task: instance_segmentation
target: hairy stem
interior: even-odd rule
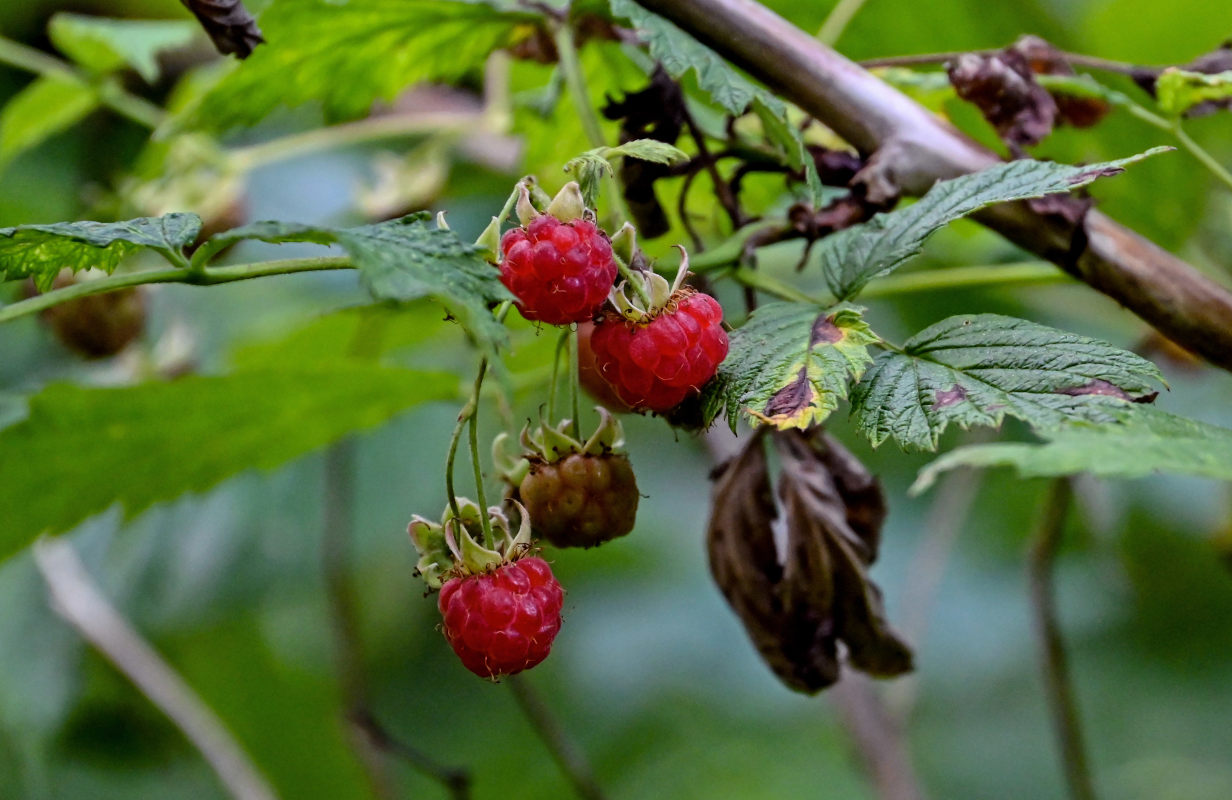
[[[583,441],[580,413],[579,395],[580,391],[579,334],[575,325],[568,335],[568,359],[571,407],[574,436]]]
[[[566,328],[561,331],[554,354],[548,400],[548,418],[549,424],[554,424],[556,419],[556,398],[558,389],[560,368],[563,353],[568,353],[571,331]]]
[[[31,298],[0,307],[0,323],[38,312],[69,301],[89,296],[147,284],[172,283],[206,286],[252,279],[305,272],[354,269],[354,265],[348,257],[312,257],[248,263],[206,269],[196,273],[181,268],[143,271],[118,274],[49,291]]]
[[[1072,495],[1072,488],[1068,478],[1058,478],[1052,482],[1028,554],[1028,576],[1033,619],[1041,648],[1041,662],[1046,691],[1070,796],[1074,800],[1096,800],[1087,760],[1078,710],[1058,619],[1052,573]]]
[[[506,680],[517,702],[530,724],[578,795],[585,800],[604,800],[604,794],[597,783],[590,766],[580,749],[569,737],[560,722],[554,717],[541,697],[529,684],[523,675],[513,675]]]

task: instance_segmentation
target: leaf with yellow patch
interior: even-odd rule
[[[862,318],[861,309],[846,304],[823,310],[809,303],[775,303],[761,307],[742,328],[732,332],[730,353],[703,397],[704,420],[708,424],[726,408],[726,416],[733,429],[742,411],[755,423],[769,424],[779,429],[804,429],[824,421],[847,395],[850,382],[858,380],[872,360],[866,346],[879,340]]]

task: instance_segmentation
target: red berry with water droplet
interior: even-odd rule
[[[591,319],[603,305],[617,275],[609,239],[592,221],[582,218],[564,222],[549,214],[540,214],[525,226],[508,231],[501,239],[501,281],[516,297],[518,308],[527,319],[560,325]]]
[[[537,557],[525,557],[499,566],[492,571],[452,578],[441,586],[438,605],[443,617],[444,634],[455,652],[467,669],[481,677],[492,679],[514,674],[537,665],[547,656],[561,625],[562,589],[546,561]]]

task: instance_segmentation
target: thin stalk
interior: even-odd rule
[[[495,550],[496,544],[487,511],[487,506],[478,441],[478,414],[480,393],[488,361],[484,359],[481,363],[472,392],[471,411],[468,422],[469,432],[469,445],[476,491],[477,502],[481,510],[480,517],[486,547]]]
[[[819,41],[829,46],[833,46],[839,39],[850,22],[863,6],[867,0],[839,0],[824,21],[816,36]]]
[[[785,282],[763,272],[746,267],[739,267],[731,271],[731,275],[735,280],[743,285],[788,301],[814,304],[820,306],[828,306],[834,303],[833,298],[814,297]]]
[[[315,257],[240,264],[203,270],[199,273],[177,268],[118,274],[57,289],[0,308],[0,323],[38,312],[75,299],[141,285],[164,283],[180,283],[205,286],[266,277],[304,272],[353,269],[354,265],[348,257]]]
[[[1045,285],[1074,283],[1075,279],[1063,272],[1050,262],[1036,261],[1028,261],[1004,264],[976,265],[931,270],[886,277],[870,283],[861,293],[861,298],[875,298],[929,291],[940,291],[970,287],[993,286],[1006,284],[1021,285]]]
[[[641,276],[635,273],[624,261],[621,257],[613,253],[613,258],[618,268],[619,275],[634,292],[645,308],[649,309],[652,303]]]
[[[351,723],[367,737],[374,746],[406,761],[411,767],[441,783],[448,790],[451,800],[469,800],[471,777],[467,770],[448,766],[440,763],[411,745],[394,737],[367,709],[360,709],[351,714]]]
[[[513,675],[506,680],[520,708],[526,716],[532,727],[578,795],[585,800],[604,800],[604,795],[595,778],[589,764],[580,749],[568,736],[560,722],[553,716],[543,700],[522,675]]]
[[[0,36],[0,63],[5,64],[46,77],[55,77],[76,82],[86,86],[93,85],[88,77],[65,62],[49,54],[7,38]],[[135,122],[152,129],[158,127],[165,117],[165,112],[156,105],[140,97],[127,92],[115,81],[109,80],[94,86],[100,103]]]
[[[578,333],[575,325],[568,335],[568,344],[569,376],[573,431],[575,436],[581,438],[581,428],[579,395],[580,387],[579,346]]]
[[[231,150],[229,156],[234,166],[245,171],[268,164],[336,148],[429,133],[472,131],[484,122],[485,114],[477,112],[433,112],[409,114],[395,114],[315,129],[279,137],[268,141]]]
[[[561,333],[554,354],[549,391],[548,406],[548,419],[550,424],[554,424],[556,417],[556,400],[562,351],[567,351],[571,332],[565,328]]]
[[[968,51],[955,51],[876,58],[857,62],[866,69],[938,65],[968,54],[981,55],[994,55],[1001,51],[993,49]],[[1059,55],[1073,66],[1128,75],[1149,71],[1154,68],[1082,54],[1060,51]]]
[[[577,51],[572,29],[569,20],[564,20],[556,28],[554,38],[558,52],[559,68],[585,134],[595,148],[607,146],[598,117],[591,105]],[[610,200],[612,229],[618,228],[623,222],[633,219],[614,176],[607,176],[605,180]]]
[[[1046,691],[1070,796],[1074,800],[1095,800],[1096,796],[1088,764],[1077,706],[1058,619],[1052,574],[1073,489],[1066,477],[1052,481],[1028,555],[1028,576],[1034,623],[1041,647],[1041,661]]]

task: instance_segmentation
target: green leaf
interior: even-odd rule
[[[1075,166],[1023,159],[997,165],[982,171],[939,182],[917,202],[905,208],[878,216],[868,222],[848,228],[824,239],[817,246],[822,267],[831,290],[840,299],[851,299],[872,279],[888,274],[919,253],[926,239],[933,233],[953,221],[996,203],[1040,197],[1069,191],[1086,185],[1101,177],[1119,174],[1128,165],[1173,148],[1158,147],[1128,158],[1086,166]]]
[[[177,20],[132,20],[89,16],[70,13],[57,13],[51,19],[48,29],[49,36],[56,48],[80,65],[95,73],[105,74],[125,67],[131,67],[148,83],[154,83],[160,75],[157,59],[158,53],[183,47],[193,41],[199,30],[194,22]]]
[[[602,147],[591,149],[565,163],[564,171],[573,174],[579,183],[586,206],[593,208],[596,204],[600,183],[605,175],[614,175],[612,159],[622,157],[633,158],[663,164],[672,164],[689,159],[687,154],[672,145],[652,139],[638,139],[613,147]]]
[[[1076,418],[1103,423],[1114,420],[1129,408],[1128,401],[1149,399],[1154,381],[1163,381],[1156,367],[1147,360],[1106,343],[1020,319],[992,314],[953,316],[933,325],[911,338],[901,352],[887,352],[879,356],[852,394],[852,419],[876,447],[892,436],[905,449],[935,450],[940,436],[951,422],[966,428],[975,425],[998,426],[1008,414],[1039,428],[1054,427]]]
[[[329,362],[211,377],[197,376],[120,388],[86,388],[63,384],[51,385],[30,399],[28,418],[0,431],[0,507],[5,509],[4,525],[0,527],[0,560],[12,555],[39,535],[65,530],[119,502],[129,516],[186,492],[207,490],[226,478],[249,469],[271,469],[359,429],[370,428],[415,405],[457,395],[457,377],[450,374],[393,369],[376,365]]]
[[[704,418],[708,424],[725,407],[728,420],[734,430],[739,413],[743,412],[754,422],[767,423],[779,429],[806,428],[824,421],[847,395],[849,381],[858,380],[872,359],[866,346],[879,340],[864,321],[859,309],[843,305],[825,311],[806,303],[772,303],[759,308],[745,325],[731,333],[729,354],[720,367],[718,375],[707,388],[703,400]]]
[[[490,304],[513,299],[512,294],[500,283],[498,270],[482,257],[483,248],[462,241],[453,231],[428,225],[429,213],[421,212],[400,219],[353,228],[330,228],[279,222],[259,222],[226,232],[211,239],[207,245],[212,251],[244,238],[273,242],[305,241],[320,244],[338,244],[351,256],[360,272],[363,283],[377,299],[405,302],[429,296],[441,303],[475,339],[481,348],[490,352],[508,340],[506,329],[491,315]]]
[[[1197,105],[1208,102],[1227,102],[1232,99],[1232,71],[1226,71],[1214,74],[1208,74],[1172,68],[1163,71],[1155,81],[1155,91],[1160,110],[1171,116],[1180,116]]]
[[[700,88],[728,113],[737,116],[744,114],[751,106],[762,121],[769,140],[781,148],[788,163],[795,168],[804,167],[811,202],[816,206],[822,205],[822,186],[813,161],[807,152],[799,130],[788,122],[786,105],[772,94],[754,84],[734,69],[714,51],[699,42],[669,21],[646,10],[632,0],[611,0],[612,14],[627,19],[642,32],[652,57],[673,77],[679,78],[691,70],[695,71]]]
[[[61,269],[68,268],[75,272],[92,268],[110,273],[124,257],[141,249],[153,249],[175,264],[185,263],[183,248],[197,238],[202,224],[200,218],[190,213],[174,213],[159,217],[145,217],[111,223],[84,221],[0,228],[0,279],[8,280],[31,277],[42,292],[48,289]]]
[[[402,90],[421,81],[455,82],[480,66],[492,51],[512,43],[519,23],[539,21],[539,14],[497,8],[486,3],[455,0],[353,0],[344,4],[322,0],[277,0],[260,19],[266,42],[218,83],[179,121],[179,126],[218,130],[256,123],[277,108],[318,101],[330,121],[363,117],[376,101],[391,101]]]
[[[927,490],[942,472],[961,466],[1013,466],[1022,477],[1045,477],[1088,473],[1103,477],[1136,478],[1160,472],[1180,473],[1232,481],[1232,430],[1167,413],[1148,406],[1138,406],[1113,424],[1099,425],[1077,422],[1041,432],[1047,441],[1041,444],[1019,443],[996,443],[964,446],[947,453],[923,468],[910,491],[914,494]]]
[[[83,118],[98,106],[98,95],[90,86],[69,76],[56,75],[40,78],[32,82],[10,100],[0,114],[0,170],[21,152],[35,146],[51,136],[70,127]]]

